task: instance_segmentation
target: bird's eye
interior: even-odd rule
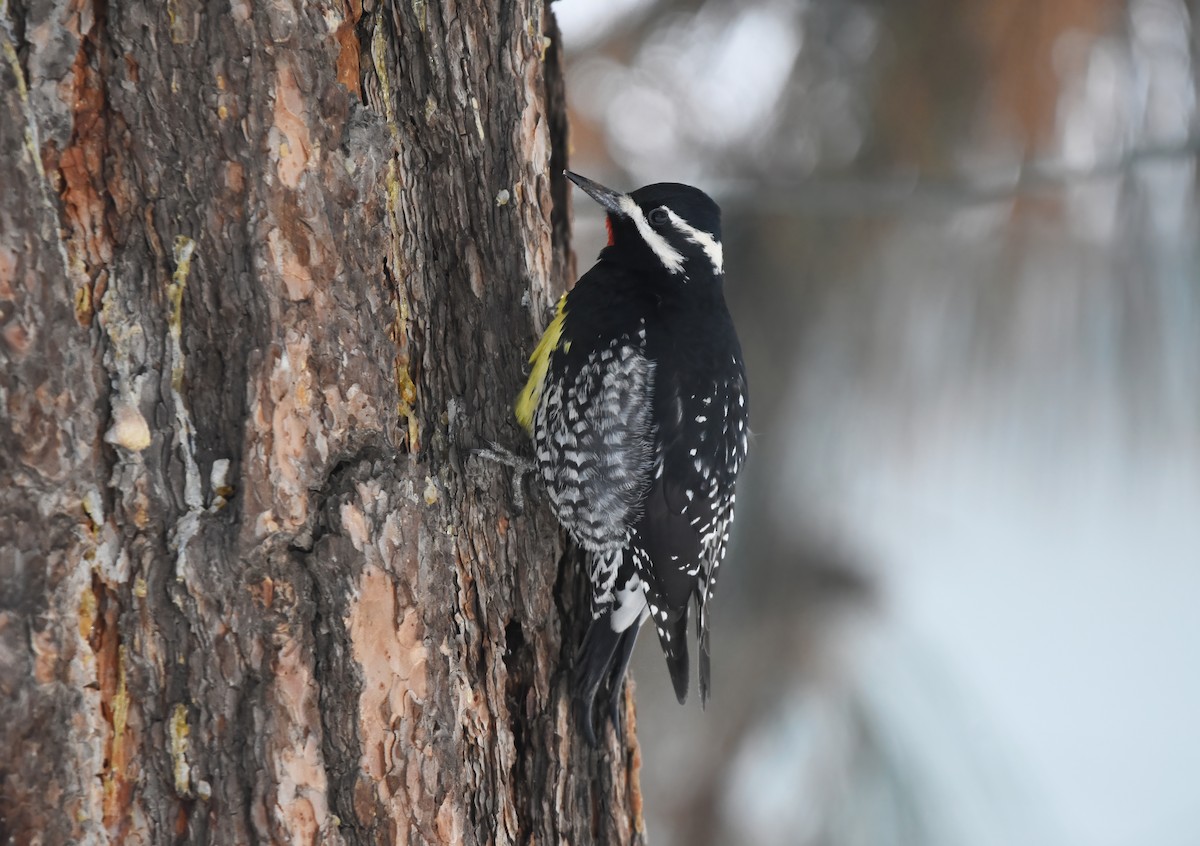
[[[655,226],[662,226],[669,222],[669,215],[666,209],[661,207],[653,210],[649,213],[648,218],[649,222]]]

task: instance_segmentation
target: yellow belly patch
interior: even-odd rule
[[[546,329],[529,359],[532,367],[529,377],[515,404],[516,419],[527,432],[532,432],[532,421],[541,400],[552,352],[557,349],[562,339],[567,294],[559,299],[555,316]]]

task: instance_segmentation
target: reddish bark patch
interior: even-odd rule
[[[361,7],[358,14],[344,23],[336,30],[335,37],[339,46],[339,52],[336,62],[336,73],[337,81],[343,85],[352,93],[361,99],[360,44],[356,32],[356,26],[358,18],[361,14]]]
[[[89,286],[97,270],[111,261],[113,256],[112,238],[105,216],[105,196],[119,189],[120,183],[106,185],[104,177],[108,147],[108,105],[100,73],[90,56],[96,53],[95,44],[102,27],[98,24],[82,42],[73,66],[73,130],[71,140],[55,161],[52,146],[42,152],[49,165],[59,171],[64,213],[64,223],[68,231],[66,246],[72,264],[83,273],[76,284]],[[90,322],[94,297],[77,297],[77,316],[83,324]]]
[[[125,654],[118,627],[119,603],[117,595],[99,575],[93,575],[91,588],[84,593],[80,605],[80,632],[87,640],[95,657],[96,679],[100,692],[101,714],[108,728],[101,779],[103,787],[103,823],[108,831],[116,833],[128,825],[136,774],[131,769],[135,747],[129,732],[129,695],[126,683]]]

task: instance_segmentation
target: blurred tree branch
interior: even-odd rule
[[[998,167],[943,176],[903,170],[872,177],[817,176],[792,180],[780,179],[766,185],[756,179],[732,180],[720,184],[719,193],[726,208],[774,213],[798,211],[853,215],[890,214],[899,209],[942,209],[1005,202],[1036,192],[1054,191],[1080,184],[1122,176],[1145,164],[1195,160],[1200,152],[1200,136],[1194,136],[1181,143],[1139,146],[1087,166],[1072,165],[1058,158],[1033,159],[1013,167]]]

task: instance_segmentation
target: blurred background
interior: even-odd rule
[[[555,6],[569,55],[572,168],[619,189],[677,180],[705,187],[724,207],[727,295],[746,349],[755,435],[740,491],[736,536],[714,615],[714,702],[677,707],[654,637],[644,637],[635,659],[647,824],[657,846],[716,844],[836,846],[1192,846],[1200,844],[1200,234],[1197,187],[1200,2],[1071,0],[808,0],[560,0]],[[584,269],[605,240],[595,207],[576,194],[577,251]]]

